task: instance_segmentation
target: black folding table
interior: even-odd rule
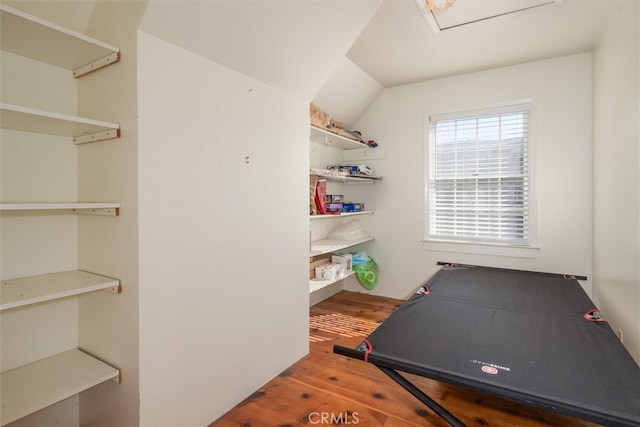
[[[419,288],[413,296],[393,313],[356,349],[334,346],[335,353],[372,363],[453,426],[464,426],[462,422],[405,378],[400,371],[485,392],[515,401],[548,409],[581,419],[609,426],[640,426],[640,369],[595,307],[574,276],[464,265],[447,264]]]

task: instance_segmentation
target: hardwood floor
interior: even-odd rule
[[[211,427],[233,426],[254,427],[316,425],[351,425],[392,427],[415,426],[430,426],[443,427],[448,425],[373,365],[334,354],[333,345],[338,344],[354,348],[403,301],[350,292],[342,292],[310,308],[310,354],[283,372],[219,419],[212,423]],[[405,375],[417,386],[469,426],[562,426],[571,427],[596,425],[480,393],[411,375]]]

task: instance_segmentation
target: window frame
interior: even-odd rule
[[[475,253],[487,255],[510,256],[533,258],[538,256],[539,248],[537,244],[536,209],[534,161],[534,118],[533,103],[530,99],[511,102],[438,114],[425,114],[425,122],[423,128],[425,132],[424,145],[424,175],[423,179],[424,189],[424,227],[422,243],[425,249],[450,252]],[[490,115],[521,111],[528,111],[528,138],[527,142],[528,146],[527,166],[528,170],[528,208],[527,212],[528,222],[527,226],[528,234],[528,241],[520,243],[493,239],[473,238],[447,238],[443,236],[431,236],[430,202],[431,198],[430,181],[432,162],[430,155],[432,151],[431,130],[432,124],[438,121],[480,117]]]

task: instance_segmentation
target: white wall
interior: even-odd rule
[[[614,16],[599,41],[594,52],[594,166],[594,244],[593,248],[594,268],[594,287],[601,312],[615,330],[623,330],[624,343],[637,362],[640,362],[640,181],[639,92],[639,41],[638,24],[640,20],[638,2],[624,2],[613,9]]]
[[[193,426],[208,424],[308,352],[308,289],[306,285],[308,250],[307,182],[308,158],[308,103],[140,31],[138,45],[138,129],[140,316],[140,390],[141,426]]]
[[[375,80],[347,58],[343,57],[329,78],[314,97],[313,102],[321,108],[330,113],[332,120],[344,122],[346,128],[353,129],[353,125],[363,114],[375,99],[382,92],[383,87]]]
[[[366,190],[362,201],[376,207],[374,222],[376,240],[370,251],[380,267],[380,281],[374,293],[403,298],[437,270],[436,260],[591,276],[591,54],[577,55],[385,89],[356,125],[387,149],[387,158],[368,162],[385,180]],[[536,225],[538,250],[536,259],[527,258],[425,250],[421,241],[424,235],[424,169],[425,115],[464,110],[530,98],[533,102],[531,122],[531,147],[533,175],[533,194],[537,199]],[[349,289],[364,290],[359,285],[350,284]],[[590,292],[590,281],[582,284]]]

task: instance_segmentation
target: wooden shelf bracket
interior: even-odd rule
[[[84,208],[86,209],[81,208],[73,209],[73,213],[77,215],[82,215],[105,216],[119,216],[120,208],[116,207],[114,208]]]
[[[103,289],[104,291],[109,292],[115,294],[120,294],[122,291],[122,287],[120,283],[117,284],[112,287]]]
[[[77,145],[88,143],[101,141],[111,139],[120,138],[120,129],[111,129],[106,131],[83,135],[73,137],[72,142]]]
[[[120,61],[120,52],[115,52],[100,59],[86,65],[73,70],[73,77],[77,78],[85,75]]]

